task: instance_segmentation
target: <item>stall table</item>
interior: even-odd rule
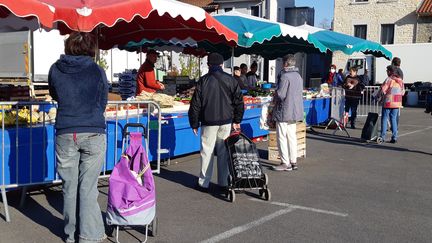
[[[40,183],[48,182],[56,179],[55,166],[55,139],[54,124],[46,124],[45,126],[35,125],[32,128],[28,127],[10,127],[0,132],[0,138],[4,138],[4,155],[0,150],[0,158],[4,158],[4,178],[2,178],[3,171],[0,166],[0,180],[5,182],[6,185],[15,184]],[[200,150],[200,136],[195,136],[189,125],[187,110],[187,105],[184,111],[169,112],[162,110],[163,123],[162,126],[161,149],[168,149],[169,153],[161,155],[161,159],[184,155],[196,152]],[[147,125],[147,116],[133,117],[126,118],[119,118],[117,122],[113,119],[107,119],[107,148],[106,163],[104,167],[106,171],[112,170],[115,164],[120,157],[122,150],[122,129],[127,122],[140,122]],[[268,131],[260,128],[261,104],[251,104],[245,106],[245,112],[241,126],[242,132],[251,138],[261,137],[268,135]],[[330,98],[319,98],[321,99],[304,100],[304,107],[307,125],[315,125],[325,121],[329,116]],[[157,130],[150,128],[150,140],[148,144],[149,150],[149,160],[154,161],[157,159],[156,143],[157,139]],[[151,117],[151,122],[157,122],[157,118]]]

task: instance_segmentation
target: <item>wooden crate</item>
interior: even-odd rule
[[[276,132],[275,130],[271,130],[269,131],[268,140],[268,147],[277,147],[277,137]]]
[[[306,156],[306,124],[303,122],[299,122],[296,127],[297,129],[297,157],[300,158],[305,158]]]
[[[301,122],[299,122],[296,127],[297,133],[296,131],[297,139],[297,153],[298,158],[305,158],[306,156],[306,127],[305,123]],[[268,145],[268,160],[273,161],[279,161],[279,153],[277,145],[277,138],[276,131],[274,130],[270,130],[269,132]]]
[[[279,156],[279,151],[277,147],[269,147],[268,150],[268,160],[273,161],[280,161]]]

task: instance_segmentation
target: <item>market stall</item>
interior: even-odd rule
[[[51,181],[55,180],[55,132],[54,125],[48,115],[44,123],[38,123],[38,118],[33,118],[32,123],[24,120],[17,126],[14,118],[9,126],[6,122],[4,130],[0,130],[0,135],[4,148],[0,153],[0,158],[4,158],[4,176],[5,184],[21,184]],[[111,170],[121,154],[122,131],[125,124],[138,122],[147,125],[150,138],[148,142],[149,160],[157,161],[157,131],[158,121],[156,116],[148,116],[145,108],[132,107],[134,109],[114,111],[107,109],[107,152],[105,170]],[[183,155],[200,151],[200,137],[194,135],[189,125],[188,113],[189,105],[185,104],[169,108],[161,108],[161,149],[167,149],[169,153],[161,154],[161,159]],[[263,102],[260,97],[246,97],[245,113],[241,125],[242,130],[250,139],[268,135],[268,130],[260,129],[260,119]],[[314,125],[327,120],[329,113],[330,98],[312,98],[303,100],[307,125]],[[3,169],[1,168],[0,175],[3,175]]]

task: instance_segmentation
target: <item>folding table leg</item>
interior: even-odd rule
[[[27,186],[25,186],[23,187],[22,188],[20,202],[19,207],[22,208],[24,207],[25,201],[27,194]]]
[[[10,222],[11,221],[10,218],[8,207],[8,203],[7,198],[6,191],[4,187],[2,187],[1,190],[2,197],[2,201],[4,206],[4,210],[5,214],[6,222]]]

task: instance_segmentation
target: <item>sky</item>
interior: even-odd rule
[[[330,24],[333,18],[334,8],[334,0],[295,0],[295,3],[296,7],[303,7],[305,6],[310,7],[314,7],[315,9],[315,26],[321,27],[319,25],[323,19],[328,18]]]

